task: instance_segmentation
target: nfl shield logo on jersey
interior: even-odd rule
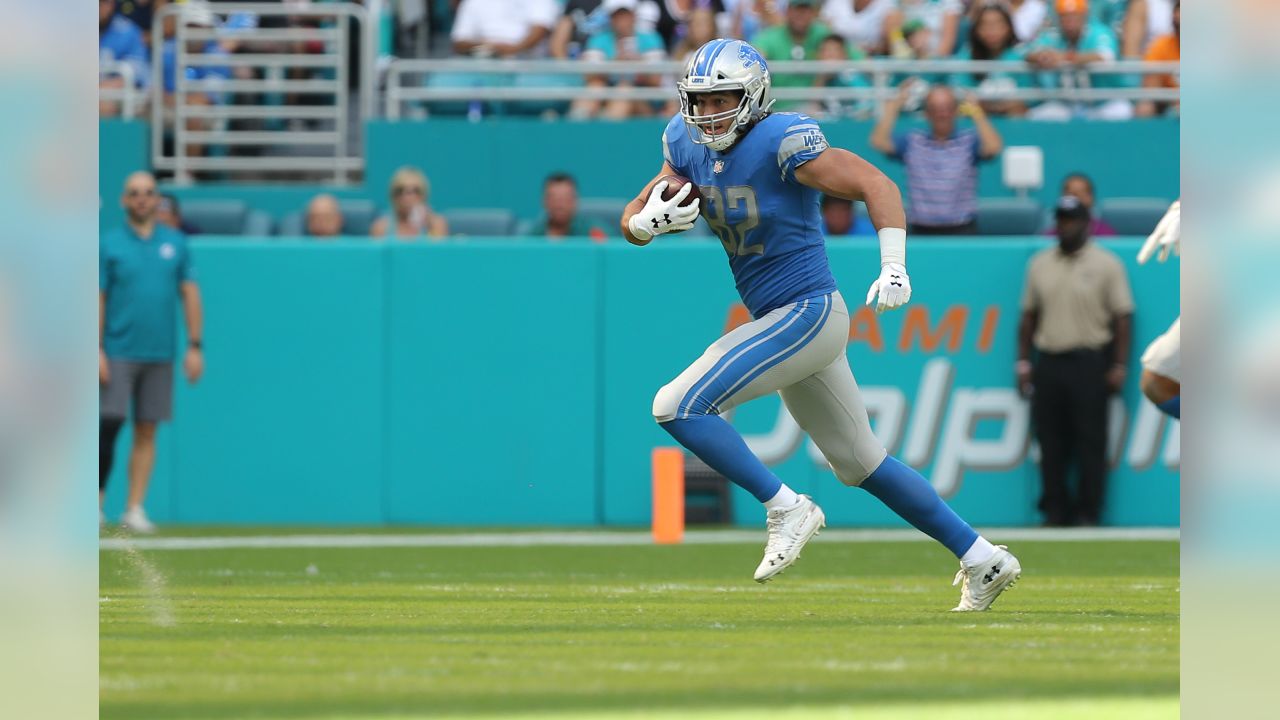
[[[717,174],[721,173],[724,169],[724,160],[716,159],[713,164],[713,173]]]

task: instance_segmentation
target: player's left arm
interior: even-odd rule
[[[876,167],[857,155],[842,148],[828,147],[815,158],[796,168],[795,177],[798,182],[827,194],[850,200],[861,200],[866,204],[871,221],[877,230],[880,242],[882,265],[880,277],[872,284],[867,297],[868,306],[878,297],[876,308],[878,312],[903,306],[910,299],[911,288],[905,267],[906,220],[900,191],[896,184]]]

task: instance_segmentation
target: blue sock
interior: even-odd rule
[[[890,455],[860,486],[876,497],[892,510],[915,527],[941,543],[955,555],[960,558],[980,536],[952,510],[940,497],[929,482],[918,472]]]
[[[675,439],[713,469],[748,491],[762,503],[770,499],[778,493],[782,483],[749,449],[739,433],[728,422],[718,415],[701,415],[683,419],[670,420],[659,424]]]
[[[1157,405],[1158,408],[1165,413],[1173,418],[1180,419],[1180,395]]]

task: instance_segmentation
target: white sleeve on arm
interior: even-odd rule
[[[553,29],[562,13],[561,5],[554,0],[527,0],[528,4],[526,10],[528,19],[531,25],[545,27],[549,29]]]
[[[462,0],[457,12],[451,33],[451,40],[457,41],[480,42],[483,38],[477,9],[475,4],[466,0]]]

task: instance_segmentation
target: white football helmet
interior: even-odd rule
[[[691,140],[719,151],[726,149],[739,139],[749,125],[763,118],[773,104],[770,94],[771,78],[765,59],[753,46],[741,40],[719,38],[705,44],[691,57],[677,85],[681,101],[681,113]],[[725,91],[741,91],[743,95],[738,107],[732,110],[714,114],[697,114],[696,94]],[[721,133],[712,133],[712,127],[726,120],[731,120],[729,127]]]

